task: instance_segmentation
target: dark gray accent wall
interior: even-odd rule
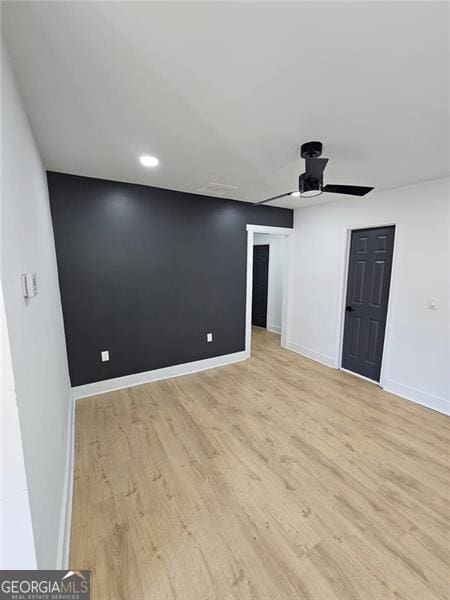
[[[48,179],[70,372],[72,385],[78,385],[242,351],[245,345],[246,265],[246,224],[292,227],[293,211],[263,206],[144,186],[49,172]],[[101,362],[101,350],[109,350],[110,362]],[[213,332],[213,343],[206,343],[207,332]]]

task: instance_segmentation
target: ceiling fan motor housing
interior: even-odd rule
[[[299,176],[299,192],[302,197],[311,197],[319,195],[322,193],[323,183],[323,176],[319,179],[308,177],[305,172]]]
[[[322,152],[322,143],[318,141],[313,141],[302,144],[300,150],[300,154],[301,158],[317,158],[321,156]]]

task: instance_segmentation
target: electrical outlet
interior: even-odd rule
[[[104,362],[109,361],[109,351],[107,350],[101,352],[101,360]]]
[[[206,338],[208,343],[213,341],[213,334],[211,333],[207,333]]]

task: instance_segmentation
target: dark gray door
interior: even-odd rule
[[[395,228],[392,226],[352,231],[351,240],[345,314],[342,367],[379,382],[388,303]]]
[[[266,328],[267,324],[267,309],[268,285],[269,245],[255,245],[253,251],[253,282],[252,305],[252,324]]]

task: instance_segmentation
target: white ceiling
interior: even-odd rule
[[[252,202],[295,188],[304,163],[297,158],[298,144],[315,138],[324,142],[324,155],[331,159],[325,173],[325,182],[376,186],[380,190],[443,176],[449,173],[448,85],[449,75],[449,5],[445,2],[365,2],[229,3],[83,2],[2,2],[2,31],[46,169],[194,192],[211,181],[238,187],[230,196]],[[323,193],[319,199],[285,199],[272,204],[289,207],[333,201],[343,197]],[[143,153],[159,156],[160,167],[145,170],[137,161]]]

